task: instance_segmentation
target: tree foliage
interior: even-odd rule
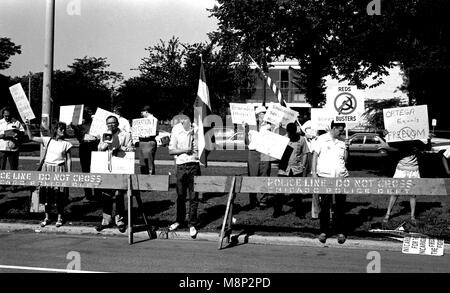
[[[17,45],[13,42],[12,42],[10,38],[9,38],[4,37],[0,38],[0,70],[2,70],[6,69],[10,67],[11,63],[9,60],[10,57],[16,54],[21,54],[21,46]]]

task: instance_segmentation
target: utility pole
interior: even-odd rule
[[[53,67],[53,62],[54,36],[55,0],[46,0],[45,33],[44,61],[43,82],[42,104],[41,125],[48,133],[50,129],[51,119],[51,101],[52,103],[51,94],[52,85]],[[42,147],[41,149],[41,155],[42,153]]]
[[[29,72],[28,85],[28,99],[31,106],[31,82],[32,72]]]

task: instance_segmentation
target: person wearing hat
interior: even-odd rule
[[[139,137],[138,149],[137,147],[140,163],[140,170],[141,174],[148,174],[155,175],[155,163],[154,163],[157,147],[156,137],[158,134],[158,130],[156,130],[156,135],[153,136]],[[158,121],[157,118],[152,115],[150,111],[150,106],[146,105],[141,110],[141,117],[148,119],[156,119],[156,125]]]
[[[270,130],[270,125],[264,122],[263,118],[266,112],[266,107],[261,105],[256,108],[255,112],[257,124],[255,129],[250,130],[249,124],[244,124],[245,134],[245,143],[248,148],[248,160],[247,164],[248,170],[248,176],[264,176],[269,177],[271,172],[271,166],[270,157],[266,155],[259,153],[256,149],[254,143],[252,145],[252,136],[263,129]],[[257,195],[256,193],[249,193],[249,206],[254,207],[258,206],[262,207],[266,206],[264,202],[258,202]],[[254,142],[254,136],[253,139]]]

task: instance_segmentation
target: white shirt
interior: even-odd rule
[[[43,141],[44,147],[48,146],[44,162],[49,164],[56,165],[63,164],[65,161],[67,152],[72,148],[72,144],[69,142],[63,140],[59,140],[51,139],[50,144],[49,143],[50,137],[42,137]]]
[[[118,119],[119,125],[119,129],[124,132],[131,133],[131,127],[129,122],[128,119],[127,119],[123,117],[119,117]]]
[[[313,145],[314,152],[318,154],[316,172],[319,177],[326,177],[330,178],[337,177],[348,177],[348,170],[346,169],[344,157],[345,155],[346,147],[344,142],[340,140],[332,138],[329,132],[319,136]]]
[[[194,138],[195,134],[193,136],[190,131],[186,131],[182,125],[183,124],[176,124],[181,126],[173,127],[170,141],[169,146],[169,150],[184,149],[188,149],[192,144],[194,152],[191,156],[185,153],[175,156],[175,162],[177,165],[194,162],[199,162],[198,155],[198,149],[196,141]]]
[[[16,129],[24,133],[24,129],[22,125],[18,120],[12,119],[11,122],[7,122],[4,118],[0,120],[0,134],[4,134],[6,130],[9,130]],[[0,139],[0,151],[18,151],[18,145],[13,141],[5,139]]]

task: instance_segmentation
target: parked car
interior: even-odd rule
[[[379,156],[386,156],[390,154],[394,153],[398,150],[390,146],[379,134],[375,133],[357,133],[349,137],[350,146],[349,147],[349,156],[356,155]]]

